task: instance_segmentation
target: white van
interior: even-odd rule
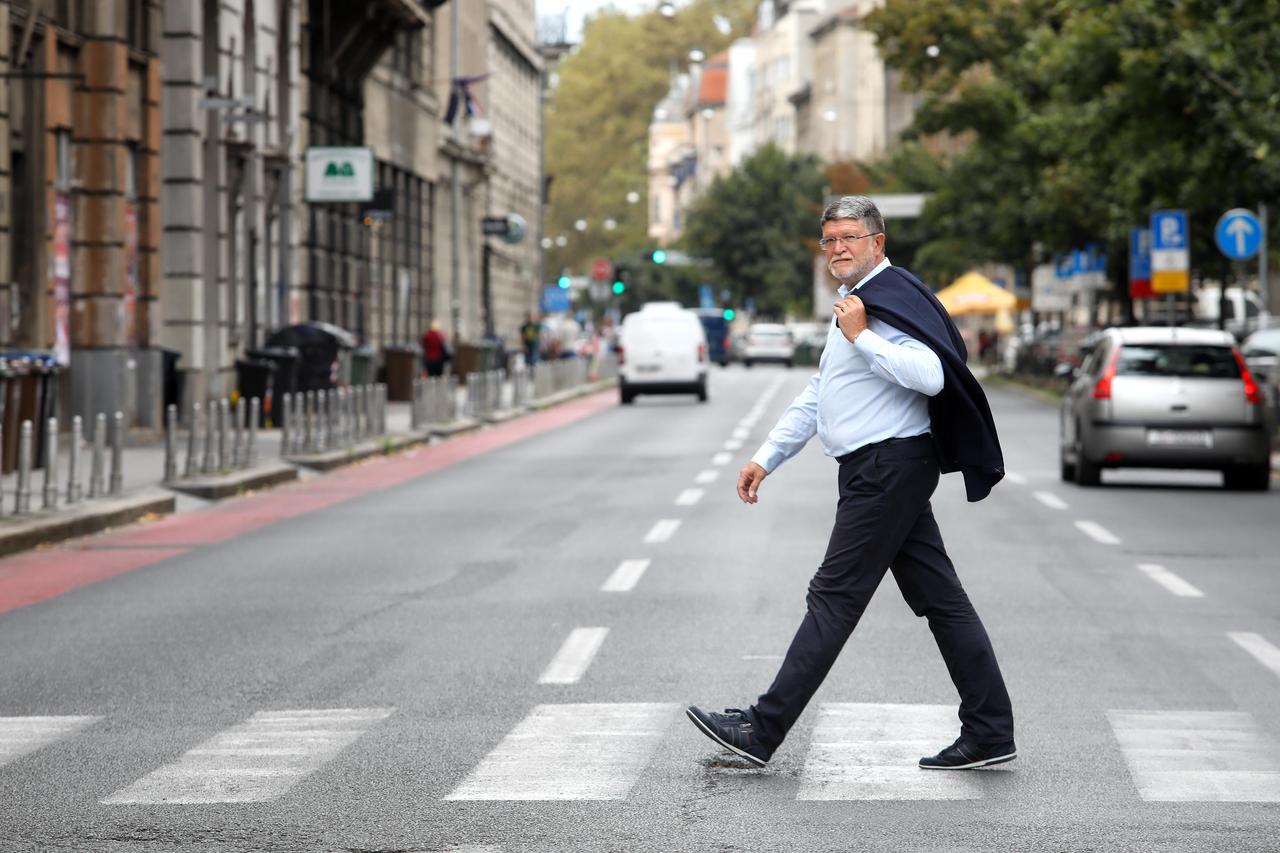
[[[647,303],[640,311],[626,315],[623,320],[616,350],[618,359],[620,399],[623,404],[631,404],[637,394],[694,393],[702,403],[707,400],[708,350],[703,327],[696,314],[675,303]]]
[[[1242,339],[1257,330],[1270,327],[1270,316],[1259,292],[1238,287],[1226,287],[1226,312],[1225,329]],[[1216,327],[1219,323],[1222,289],[1216,286],[1206,286],[1197,291],[1194,311],[1197,325]]]

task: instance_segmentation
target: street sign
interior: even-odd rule
[[[602,258],[597,258],[592,261],[591,265],[590,276],[593,280],[602,282],[611,280],[613,275],[613,267],[609,260]]]
[[[307,202],[360,202],[372,200],[374,181],[374,159],[372,149],[368,147],[339,147],[311,146],[305,153],[306,197]]]
[[[1151,222],[1152,239],[1151,262],[1152,276],[1151,280],[1152,290],[1157,293],[1186,292],[1189,284],[1189,234],[1187,214],[1185,210],[1153,211]]]
[[[1059,270],[1055,265],[1043,264],[1033,269],[1031,287],[1031,301],[1033,310],[1040,312],[1049,312],[1068,311],[1071,307],[1071,294],[1069,288],[1069,277],[1061,275]]]
[[[541,313],[548,314],[567,312],[571,306],[571,291],[554,285],[544,287],[540,304]]]
[[[1262,225],[1253,211],[1241,208],[1235,208],[1224,213],[1216,225],[1214,234],[1216,244],[1227,258],[1237,261],[1248,260],[1258,253],[1262,239]]]
[[[508,230],[508,222],[506,216],[496,217],[485,216],[482,220],[482,233],[486,236],[505,236]]]
[[[1143,298],[1152,296],[1151,279],[1151,257],[1152,231],[1148,228],[1132,228],[1130,234],[1129,271],[1130,298]]]
[[[487,216],[482,218],[482,234],[486,236],[497,236],[502,237],[504,241],[510,244],[516,244],[522,241],[527,232],[527,224],[523,217],[515,213],[510,213],[503,216]]]

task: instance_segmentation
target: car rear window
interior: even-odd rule
[[[1122,346],[1115,374],[1125,376],[1155,376],[1217,378],[1240,378],[1240,368],[1230,348],[1221,346],[1176,344],[1170,345],[1129,345]]]

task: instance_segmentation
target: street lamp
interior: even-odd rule
[[[936,58],[940,55],[941,51],[940,47],[936,44],[928,45],[925,50],[926,55],[931,58]]]
[[[579,219],[574,222],[574,227],[578,232],[583,232],[587,229],[588,225],[587,221],[584,219]]]
[[[541,245],[544,250],[548,250],[552,248],[555,242],[549,237],[543,237],[541,241]]]
[[[564,235],[558,235],[555,240],[555,245],[562,248],[567,246],[568,238]]]
[[[603,221],[603,227],[608,231],[616,230],[617,224],[616,220],[610,218]]]
[[[626,198],[627,202],[633,204],[638,203],[640,199],[640,194],[636,191],[631,191],[627,193]]]
[[[677,12],[674,2],[670,2],[670,0],[663,0],[658,6],[658,12],[664,17],[669,19],[674,17]]]
[[[694,63],[700,63],[705,60],[706,56],[705,52],[697,47],[690,50],[688,56],[690,61]]]

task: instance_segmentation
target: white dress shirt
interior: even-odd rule
[[[879,319],[867,317],[867,328],[850,344],[833,318],[817,372],[812,376],[803,392],[791,403],[752,460],[769,472],[796,453],[817,433],[826,455],[837,458],[868,444],[892,438],[909,437],[929,432],[930,426],[927,397],[935,395],[943,389],[944,376],[940,359],[930,348]],[[891,265],[887,257],[851,289],[841,286],[838,290],[841,300]]]

